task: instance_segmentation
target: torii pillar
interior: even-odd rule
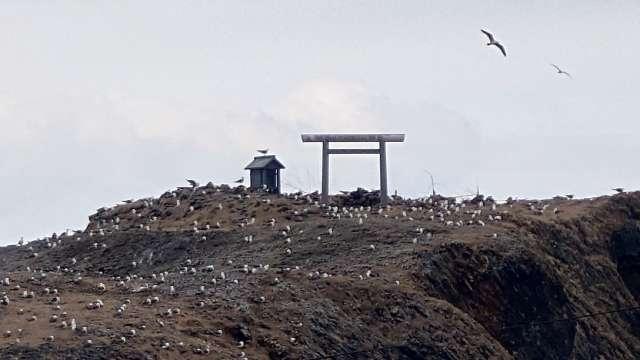
[[[322,142],[322,186],[321,203],[327,203],[329,196],[329,154],[378,154],[380,162],[380,197],[382,206],[388,203],[387,175],[386,158],[386,142],[404,142],[405,134],[302,134],[302,142]],[[379,145],[378,149],[330,149],[330,142],[377,142]]]

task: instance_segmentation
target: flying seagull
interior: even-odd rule
[[[262,154],[267,154],[269,150],[268,148],[266,149],[259,149],[256,151]]]
[[[504,48],[499,42],[495,40],[492,34],[486,31],[481,29],[482,33],[483,33],[488,37],[489,41],[490,42],[485,45],[489,46],[493,45],[500,49],[500,50],[505,57],[506,57],[506,52]]]
[[[623,193],[624,191],[624,189],[622,188],[613,188],[612,190],[616,191],[618,193]]]
[[[567,72],[561,69],[556,65],[552,63],[551,65],[556,69],[558,74],[563,74],[569,77],[570,78],[572,78],[572,76]]]
[[[199,186],[199,185],[195,180],[187,179],[186,180],[191,186],[195,188]]]
[[[241,177],[241,178],[235,181],[235,183],[243,183],[244,181],[244,177]]]

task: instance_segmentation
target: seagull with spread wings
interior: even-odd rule
[[[502,44],[495,40],[494,36],[490,33],[482,29],[481,28],[481,32],[485,34],[488,37],[489,41],[490,42],[485,45],[490,46],[492,45],[497,47],[502,53],[506,58],[506,52]]]
[[[572,76],[567,72],[561,69],[556,65],[552,63],[550,64],[556,69],[558,74],[563,74],[570,78],[572,78]]]

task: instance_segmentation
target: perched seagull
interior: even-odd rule
[[[572,78],[572,76],[567,72],[561,69],[556,65],[552,63],[551,65],[556,69],[558,74],[563,74],[569,77],[570,78]]]
[[[506,52],[504,48],[499,42],[495,40],[492,34],[486,31],[481,29],[482,33],[483,33],[488,37],[489,41],[490,42],[485,45],[489,46],[493,45],[497,47],[498,47],[505,57],[506,57]]]
[[[262,154],[267,154],[269,150],[268,148],[266,149],[259,149],[256,151]]]
[[[244,177],[241,177],[241,178],[235,181],[235,183],[243,183],[244,181]]]
[[[616,191],[618,193],[623,193],[624,191],[624,189],[622,188],[613,188],[612,190]]]
[[[195,180],[187,179],[185,180],[194,188],[198,187],[199,185]]]

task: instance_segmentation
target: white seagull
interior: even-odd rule
[[[572,78],[572,76],[567,72],[561,69],[556,65],[552,63],[549,65],[551,65],[556,69],[558,74],[563,74],[569,77],[570,78]]]
[[[506,52],[502,44],[495,40],[492,34],[486,31],[481,29],[481,32],[485,34],[488,37],[489,41],[490,42],[485,45],[489,46],[493,45],[500,49],[500,50],[505,57],[506,57]]]

